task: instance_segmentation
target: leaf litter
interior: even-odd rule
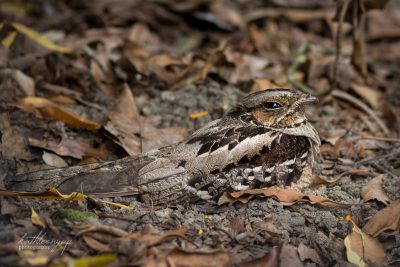
[[[220,117],[242,97],[251,91],[277,87],[309,87],[317,94],[327,93],[316,107],[311,107],[307,116],[322,136],[321,161],[316,164],[316,184],[300,190],[269,188],[226,194],[221,201],[230,205],[185,204],[169,207],[146,206],[133,196],[106,198],[64,195],[50,191],[28,198],[19,193],[3,192],[0,201],[1,209],[0,252],[7,251],[0,263],[11,266],[40,265],[65,266],[71,264],[159,266],[324,266],[355,264],[395,264],[400,258],[398,203],[400,196],[399,124],[400,114],[397,16],[400,10],[395,1],[272,1],[273,5],[251,1],[135,2],[105,0],[85,3],[45,1],[41,6],[23,1],[6,1],[0,4],[7,19],[0,26],[0,125],[1,139],[0,182],[10,174],[47,168],[116,159],[180,141],[189,133]],[[60,242],[56,250],[18,249],[25,238],[38,236],[42,230],[44,242]],[[102,214],[98,218],[79,221],[72,216],[58,216],[61,210]],[[349,214],[353,215],[361,229],[352,221],[352,232],[344,218]],[[33,210],[36,224],[32,225]],[[366,19],[369,26],[363,30]],[[331,20],[336,12],[337,21]]]

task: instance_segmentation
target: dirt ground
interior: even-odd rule
[[[42,5],[34,3],[5,1],[0,10],[5,22],[0,31],[0,38],[4,40],[10,32],[18,32],[11,45],[0,48],[0,130],[1,134],[0,159],[0,185],[3,190],[5,177],[28,171],[117,159],[181,140],[190,133],[222,115],[242,97],[253,91],[275,87],[297,87],[296,81],[310,88],[320,99],[319,103],[308,108],[307,117],[319,132],[322,142],[320,159],[315,163],[312,184],[299,190],[306,195],[317,195],[338,203],[336,207],[313,204],[305,198],[287,204],[278,197],[254,196],[246,201],[220,205],[203,203],[159,206],[148,206],[140,202],[135,195],[109,198],[91,198],[79,201],[46,199],[43,195],[34,197],[12,196],[5,190],[0,198],[0,266],[66,266],[68,261],[80,259],[93,266],[228,266],[355,266],[348,257],[349,249],[343,240],[354,231],[353,225],[363,228],[376,214],[400,201],[400,73],[399,26],[400,6],[390,1],[382,10],[376,7],[366,13],[367,21],[365,47],[365,70],[359,69],[363,65],[352,64],[355,25],[343,23],[340,62],[335,64],[337,23],[333,20],[338,4],[330,1],[243,1],[201,1],[197,2],[153,1],[144,4],[106,1],[79,3],[75,1],[44,1]],[[378,260],[364,247],[369,266],[400,266],[399,207],[388,219],[381,214],[381,220],[393,222],[390,226],[380,226],[379,234],[370,234],[384,252],[384,259]],[[45,233],[45,240],[70,241],[62,253],[59,245],[53,249],[19,249],[25,239]],[[24,33],[14,22],[23,23],[63,47],[71,48],[72,52],[66,53]],[[120,97],[127,87],[134,97],[133,104]],[[100,199],[129,206],[121,208],[104,203]],[[150,130],[137,129],[138,117]],[[302,53],[297,49],[307,41],[308,49]],[[30,245],[41,244],[37,238]],[[68,112],[75,114],[74,118],[68,117]]]

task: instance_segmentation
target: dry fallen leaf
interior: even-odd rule
[[[267,79],[263,78],[256,78],[252,80],[254,81],[253,87],[255,87],[255,90],[260,91],[268,89],[278,88],[282,87]]]
[[[25,107],[28,109],[34,108],[40,112],[40,114],[47,117],[55,120],[64,122],[68,126],[76,128],[82,128],[93,131],[100,129],[101,125],[88,119],[73,113],[59,106],[55,103],[49,100],[40,97],[28,96],[23,99],[21,103],[23,107]]]
[[[115,87],[113,83],[114,77],[109,61],[108,55],[105,53],[110,52],[103,49],[100,51],[96,51],[92,53],[94,58],[90,64],[90,72],[95,80],[98,87],[102,90],[105,95],[111,99],[115,98]]]
[[[42,157],[43,161],[48,165],[54,167],[67,167],[68,165],[63,159],[55,154],[44,151]]]
[[[25,94],[27,96],[31,96],[35,95],[35,83],[33,79],[32,78],[21,71],[17,69],[9,69],[9,70],[11,73],[11,75],[18,84],[20,88]]]
[[[252,24],[249,25],[248,29],[248,33],[252,43],[259,53],[261,55],[267,55],[269,49],[270,51],[270,44],[269,39],[259,27],[252,23]]]
[[[177,90],[182,88],[188,85],[198,83],[205,80],[211,70],[217,63],[219,61],[223,58],[223,51],[224,51],[226,47],[226,42],[219,46],[221,47],[216,52],[209,55],[201,68],[193,72],[192,74],[188,75],[177,82],[170,88],[173,90]]]
[[[229,227],[236,236],[238,234],[245,231],[245,224],[241,216],[236,216],[227,227]]]
[[[266,67],[270,63],[268,59],[248,54],[242,54],[237,52],[233,52],[231,49],[227,49],[223,52],[227,61],[235,65],[235,67],[229,79],[233,83],[250,80],[263,74],[263,71]]]
[[[243,19],[243,17],[240,11],[241,10],[236,9],[229,5],[226,5],[226,3],[218,1],[213,1],[210,7],[211,12],[220,18],[224,21],[230,24],[242,29],[245,27],[245,23]]]
[[[318,205],[328,207],[338,207],[340,204],[328,199],[319,196],[313,195],[306,195],[290,189],[285,189],[274,186],[272,187],[257,189],[253,189],[230,193],[224,193],[218,201],[219,206],[226,203],[232,204],[238,201],[244,203],[248,202],[255,196],[259,196],[272,197],[276,199],[284,205],[289,206],[294,204],[300,201],[305,201]]]
[[[125,150],[129,155],[133,155],[141,153],[141,145],[140,138],[136,135],[141,133],[142,123],[140,116],[137,110],[135,101],[132,93],[126,83],[121,94],[117,100],[114,108],[109,114],[110,121],[106,124],[105,129],[115,136],[118,139],[119,143]]]
[[[84,142],[76,139],[72,139],[64,138],[59,142],[55,140],[40,140],[32,138],[29,138],[29,145],[36,147],[39,147],[44,149],[49,150],[61,156],[67,156],[72,157],[77,159],[81,159],[85,156],[90,156],[102,160],[106,160],[108,155],[107,150],[100,148],[95,148]]]
[[[52,257],[52,253],[51,250],[45,249],[41,249],[36,251],[29,249],[23,249],[18,251],[18,255],[20,256],[23,261],[27,263],[26,265],[29,266],[44,266],[48,265]]]
[[[0,195],[13,196],[19,196],[29,198],[39,198],[51,200],[82,200],[86,199],[87,196],[83,195],[84,194],[74,192],[68,195],[64,194],[61,194],[58,190],[54,188],[50,188],[50,189],[46,191],[36,192],[27,192],[5,191],[0,191]]]
[[[24,25],[17,22],[14,22],[10,24],[19,32],[27,36],[32,39],[39,44],[46,48],[50,50],[53,50],[62,53],[72,53],[72,49],[64,47],[56,44],[52,42],[45,38],[37,32]]]
[[[303,265],[299,258],[297,250],[293,245],[288,244],[284,244],[280,247],[275,247],[261,258],[252,261],[239,264],[240,267],[278,267],[280,266],[303,267]]]
[[[280,227],[275,225],[276,222],[272,214],[267,214],[266,216],[265,214],[263,221],[260,223],[259,228],[259,229],[264,231],[267,237],[271,237],[274,235],[278,235],[282,234],[282,231],[278,229]]]
[[[128,42],[136,44],[145,47],[151,48],[160,46],[162,41],[160,39],[159,35],[152,31],[150,29],[147,24],[146,24],[139,21],[134,23],[130,29],[126,37],[128,40]],[[148,53],[150,57],[150,52],[148,52]]]
[[[43,228],[46,228],[46,225],[43,220],[31,206],[31,218],[32,224],[39,226]]]
[[[109,114],[110,120],[104,128],[118,139],[117,143],[123,147],[129,155],[135,155],[154,149],[181,141],[185,135],[185,130],[180,127],[175,127],[159,129],[153,126],[152,121],[148,118],[141,117],[138,113],[133,95],[128,85],[125,85],[122,93],[118,99],[115,107]]]
[[[338,176],[331,180],[332,179],[328,179],[324,176],[320,175],[316,175],[313,180],[313,182],[312,186],[317,187],[323,185],[329,185],[334,184],[339,181],[342,177],[343,176]]]
[[[385,204],[385,205],[389,205],[391,201],[382,187],[382,181],[385,177],[384,175],[380,175],[378,176],[377,176],[371,180],[362,188],[361,192],[361,196],[362,198],[365,202],[371,200],[371,199],[375,199]]]
[[[82,92],[72,90],[67,87],[59,85],[57,85],[45,82],[41,82],[40,84],[40,88],[42,88],[46,90],[55,94],[57,94],[71,97],[75,99],[79,99],[83,96]]]
[[[143,72],[146,74],[154,73],[162,80],[168,83],[168,84],[172,84],[176,82],[180,79],[187,73],[189,69],[183,61],[177,58],[171,56],[167,54],[162,54],[160,55],[156,55],[149,58],[143,63]],[[176,68],[180,68],[179,69],[175,71]]]
[[[179,249],[175,249],[170,252],[155,259],[147,261],[143,266],[146,267],[168,267],[172,266],[187,267],[225,267],[232,266],[231,259],[227,252],[219,251],[206,252],[196,251],[184,251]]]
[[[8,118],[6,118],[6,114],[2,114],[4,115],[0,115],[0,124],[4,125],[0,125],[1,136],[0,151],[5,160],[9,160],[20,159],[27,160],[31,160],[35,157],[31,153],[29,149],[29,144],[27,138],[21,133],[19,129],[10,126],[5,124],[9,123]]]
[[[77,235],[84,235],[88,233],[97,233],[97,232],[109,235],[115,237],[123,237],[128,235],[128,232],[118,228],[110,225],[94,224],[85,224],[77,226],[79,231]]]
[[[353,83],[351,83],[351,87],[353,91],[354,91],[364,99],[376,110],[379,110],[382,106],[384,98],[382,92],[381,92],[376,88],[372,88],[366,85],[361,85]]]
[[[314,178],[314,180],[312,185],[316,187],[322,185],[330,185],[334,184],[340,180],[343,176],[351,174],[362,173],[367,173],[370,171],[366,169],[351,169],[353,170],[346,171],[336,176],[336,177],[332,179],[328,179],[324,176],[320,175],[316,175]]]
[[[394,201],[388,206],[377,213],[369,220],[363,228],[364,232],[374,237],[376,237],[383,232],[387,230],[392,230],[394,231],[399,229],[400,225],[400,201]]]
[[[3,37],[0,42],[4,47],[9,48],[11,46],[15,39],[17,35],[17,32],[15,31],[10,31]],[[2,30],[4,26],[4,23],[0,23],[0,30]]]
[[[365,233],[349,218],[349,220],[353,226],[352,231],[344,240],[347,256],[348,261],[360,267],[368,266],[366,262],[370,261],[380,266],[387,266],[387,258],[385,254],[385,250],[381,243],[379,243],[376,239]]]
[[[143,234],[140,232],[134,232],[129,234],[128,237],[131,238],[137,238],[138,235],[140,235],[140,239],[148,245],[146,246],[154,246],[160,243],[170,239],[173,238],[177,238],[175,237],[186,239],[185,236],[188,230],[187,228],[177,228],[179,229],[170,230],[160,234],[158,233],[155,234],[151,233],[147,233]]]
[[[134,258],[139,258],[147,253],[146,250],[150,248],[176,238],[186,239],[185,235],[189,229],[185,228],[181,228],[160,233],[145,233],[141,231],[137,231],[130,233],[113,226],[107,225],[101,225],[86,224],[78,226],[79,231],[78,235],[83,236],[86,243],[93,249],[97,251],[109,251],[110,249],[115,252],[129,255],[131,259]]]
[[[98,252],[112,252],[112,249],[110,245],[109,244],[105,244],[87,235],[85,235],[84,234],[83,239],[88,246],[92,249]]]
[[[1,214],[4,215],[12,215],[16,212],[20,210],[20,207],[9,202],[13,200],[8,201],[7,199],[3,198],[1,202],[0,201],[1,210]]]
[[[280,266],[303,267],[304,266],[300,260],[296,247],[290,244],[283,244],[281,248],[280,257]]]
[[[239,264],[239,267],[278,267],[279,265],[279,261],[281,249],[280,247],[274,247],[262,257],[248,262],[244,262]]]
[[[325,141],[333,146],[336,146],[338,141],[347,133],[347,130],[345,129],[331,129],[327,135],[323,137],[323,141]]]
[[[4,244],[0,244],[0,256],[8,256],[12,254],[15,254],[19,252],[18,245],[17,245],[18,243],[14,241],[15,242],[11,242]]]
[[[99,266],[97,267],[104,266],[114,266],[112,263],[117,259],[117,255],[114,253],[105,253],[107,254],[103,254],[91,256],[86,256],[78,258],[69,258],[63,259],[62,258],[61,263],[55,264],[51,264],[52,267],[59,267],[78,266],[92,266],[94,267]]]
[[[81,193],[75,192],[73,192],[69,194],[63,194],[57,190],[58,189],[52,187],[45,191],[35,192],[31,192],[5,191],[0,191],[0,197],[1,195],[8,196],[19,196],[29,198],[36,198],[50,200],[76,201],[81,200],[85,200],[89,197]],[[131,210],[135,208],[128,206],[122,204],[104,200],[98,200],[101,202],[118,208]]]
[[[367,14],[368,26],[367,34],[368,40],[378,40],[383,39],[381,40],[387,39],[386,40],[398,38],[400,37],[399,10],[396,5],[396,1],[389,1],[383,12],[371,12]]]
[[[301,242],[298,247],[297,250],[299,254],[300,260],[303,261],[307,259],[309,259],[315,263],[316,263],[321,266],[323,266],[324,265],[322,260],[317,252],[313,249],[307,246],[303,243]]]

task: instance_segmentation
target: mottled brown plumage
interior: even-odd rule
[[[212,122],[190,135],[185,141],[134,157],[129,157],[115,161],[42,171],[18,175],[7,179],[6,184],[10,189],[24,191],[39,191],[51,187],[56,187],[63,192],[79,191],[88,194],[98,193],[108,195],[139,193],[144,202],[158,204],[180,203],[201,200],[215,201],[223,192],[262,187],[276,184],[281,186],[290,185],[299,179],[305,166],[312,163],[314,155],[318,152],[320,141],[317,133],[304,115],[305,105],[317,100],[296,90],[284,89],[274,89],[254,93],[244,98],[222,118]]]

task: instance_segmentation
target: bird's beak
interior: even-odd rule
[[[310,95],[302,95],[300,99],[298,100],[299,104],[309,104],[318,102],[318,98],[315,97]]]

